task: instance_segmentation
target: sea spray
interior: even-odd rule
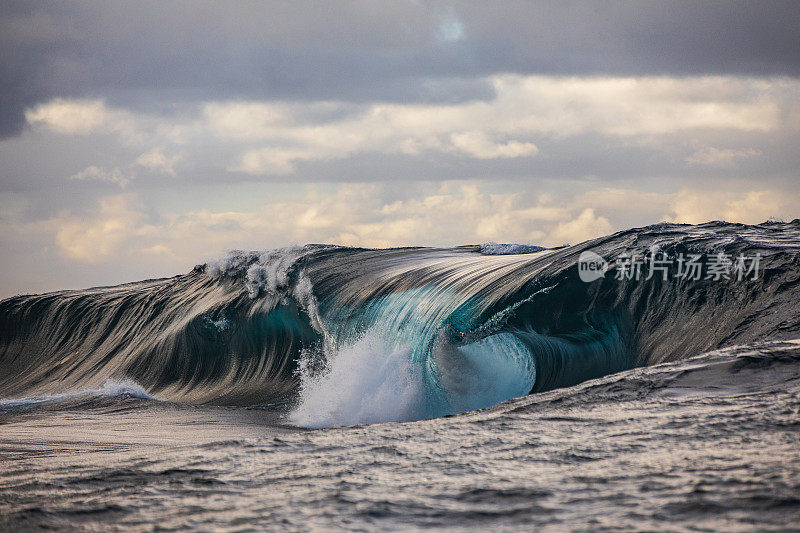
[[[455,346],[446,341],[443,336],[434,343],[432,356],[422,361],[415,360],[411,346],[391,348],[380,328],[374,328],[352,343],[341,347],[335,352],[305,352],[298,369],[298,376],[301,382],[299,404],[289,417],[290,421],[300,426],[313,428],[385,422],[400,422],[431,418],[488,407],[510,398],[525,395],[535,382],[535,368],[532,356],[524,344],[511,334],[494,335],[463,346]]]
[[[300,404],[290,417],[291,421],[298,425],[311,428],[374,423],[392,421],[408,421],[424,418],[427,402],[425,397],[424,370],[421,364],[411,361],[411,348],[389,349],[379,334],[373,332],[365,335],[352,344],[342,347],[337,353],[328,354],[321,368],[310,361],[315,355],[307,354],[298,372],[301,381]]]

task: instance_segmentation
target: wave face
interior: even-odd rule
[[[300,425],[319,426],[428,418],[486,407],[510,398],[566,386],[631,368],[679,360],[725,346],[799,337],[800,325],[800,221],[752,226],[714,222],[696,226],[664,224],[625,231],[574,246],[555,249],[491,244],[447,249],[409,248],[377,250],[315,245],[262,252],[232,252],[219,261],[199,266],[186,275],[116,286],[11,298],[0,302],[0,395],[5,398],[46,397],[68,391],[101,390],[108,380],[133,380],[150,396],[178,402],[249,405],[295,402],[292,419]],[[762,257],[757,279],[687,280],[676,276],[616,280],[614,268],[592,283],[580,281],[578,257],[590,250],[612,264],[627,254],[699,254],[707,259],[717,253]]]

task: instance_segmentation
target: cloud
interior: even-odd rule
[[[55,229],[55,240],[56,244],[65,257],[74,261],[91,264],[106,261],[119,251],[122,245],[127,242],[141,230],[144,217],[141,205],[133,195],[117,195],[106,197],[100,200],[98,209],[83,216],[64,215],[53,221],[52,225]]]
[[[445,42],[454,42],[462,40],[465,38],[465,31],[463,23],[456,19],[449,19],[441,23],[438,32],[438,37]]]
[[[4,296],[22,290],[49,290],[101,283],[114,283],[185,272],[198,262],[214,259],[229,249],[265,249],[312,242],[374,247],[414,245],[447,246],[471,243],[512,242],[552,246],[578,242],[618,230],[662,220],[695,223],[716,219],[757,223],[770,218],[796,219],[800,193],[773,189],[715,190],[685,188],[677,192],[645,192],[634,189],[590,189],[569,193],[497,192],[491,182],[460,182],[418,182],[414,189],[381,184],[304,185],[241,209],[190,209],[156,213],[143,196],[132,193],[105,196],[89,209],[74,208],[42,220],[26,220],[26,208],[0,210],[0,247],[9,254],[10,267],[0,273],[0,290]],[[18,199],[0,196],[0,205],[19,206]]]
[[[232,171],[237,171],[255,175],[262,174],[281,175],[294,173],[295,169],[295,161],[325,158],[327,153],[308,149],[263,148],[249,151],[241,155],[238,162],[228,168]],[[339,151],[338,155],[342,156],[347,155]]]
[[[116,166],[146,169],[158,175],[177,176],[176,164],[184,159],[167,153],[178,150],[196,162],[205,160],[210,149],[228,158],[213,163],[232,172],[253,175],[284,175],[296,173],[301,163],[345,160],[369,153],[423,159],[433,155],[491,161],[526,159],[541,153],[543,146],[574,137],[593,135],[628,151],[643,146],[668,148],[663,141],[678,142],[673,136],[682,135],[690,145],[709,135],[723,132],[727,135],[779,134],[792,127],[785,119],[799,113],[797,101],[787,96],[800,92],[800,82],[786,79],[767,83],[762,80],[714,77],[688,78],[571,78],[505,75],[486,78],[496,95],[493,99],[443,104],[401,104],[381,103],[361,105],[332,101],[307,104],[284,101],[211,101],[186,108],[183,113],[166,117],[106,105],[99,101],[57,99],[29,110],[29,121],[62,135],[115,134],[124,148],[142,150],[130,161]],[[690,166],[718,166],[757,155],[758,149],[695,148],[680,159]],[[551,152],[543,160],[553,161]]]
[[[280,127],[286,123],[288,113],[292,113],[292,109],[284,104],[263,102],[251,102],[232,101],[228,102],[209,102],[203,105],[202,116],[203,124],[216,136],[223,139],[243,141],[262,140],[275,135]]]
[[[798,28],[796,4],[790,0],[757,4],[692,2],[677,5],[648,2],[632,7],[624,3],[519,3],[501,8],[469,2],[434,4],[419,2],[384,2],[378,7],[362,3],[339,4],[322,11],[315,2],[220,5],[127,3],[95,5],[5,1],[0,6],[0,79],[9,80],[0,87],[0,135],[18,134],[24,125],[23,110],[57,97],[88,98],[100,96],[110,101],[154,109],[165,103],[218,100],[270,100],[420,103],[443,103],[490,98],[493,92],[481,80],[504,73],[584,77],[673,76],[800,76],[800,60],[795,52]]]
[[[744,192],[735,192],[720,190],[704,191],[684,189],[677,193],[671,203],[671,209],[664,219],[669,221],[694,224],[712,220],[721,220],[751,224],[763,222],[771,218],[784,219],[798,218],[797,206],[800,205],[800,194],[797,190],[791,191],[767,190],[755,190]]]
[[[158,146],[141,154],[123,170],[118,167],[108,169],[95,165],[90,165],[83,170],[70,176],[70,180],[89,181],[115,184],[124,189],[135,179],[137,170],[145,170],[160,176],[176,177],[175,165],[181,160],[181,156],[177,155],[167,157]]]
[[[106,170],[93,165],[69,177],[71,180],[88,181],[96,181],[117,184],[122,188],[126,187],[132,178],[132,176],[127,176],[123,171],[118,168],[114,168],[111,170]]]
[[[283,103],[214,102],[205,106],[202,119],[204,126],[222,141],[264,145],[244,151],[229,168],[250,174],[288,174],[294,172],[298,162],[347,158],[362,153],[400,154],[414,156],[429,153],[453,153],[477,159],[503,159],[534,156],[540,151],[535,139],[544,136],[562,138],[593,133],[616,138],[632,138],[635,143],[654,142],[652,137],[703,131],[771,132],[782,126],[781,114],[786,112],[783,98],[785,87],[767,85],[755,80],[722,78],[622,78],[559,78],[535,76],[522,77],[505,75],[488,79],[498,95],[492,100],[443,105],[375,104],[354,109],[345,103],[326,103],[330,119],[304,114],[303,106]],[[785,81],[797,91],[800,83]]]
[[[156,173],[173,177],[177,175],[175,169],[175,165],[180,161],[181,156],[177,155],[168,157],[162,152],[161,148],[156,147],[142,154],[134,161],[133,165],[149,170]]]
[[[739,150],[731,149],[720,149],[713,147],[705,147],[695,152],[685,160],[691,166],[699,165],[714,166],[730,166],[738,159],[744,159],[762,155],[762,152],[751,148]]]
[[[764,97],[764,90],[770,90],[763,82],[753,80],[717,77],[673,78],[661,77],[619,78],[600,77],[584,78],[567,78],[532,76],[502,76],[493,79],[498,96],[494,109],[487,107],[487,117],[494,111],[499,111],[505,119],[520,129],[539,132],[551,132],[562,135],[571,135],[592,131],[608,135],[629,136],[666,134],[702,128],[729,129],[744,131],[768,131],[780,126],[780,109],[776,101]]]
[[[481,132],[471,131],[472,132],[455,133],[450,136],[450,140],[454,148],[464,153],[479,159],[510,158],[534,155],[539,151],[535,144],[527,142],[510,141],[506,143],[496,143],[489,140]]]
[[[424,244],[440,246],[491,241],[559,242],[566,236],[577,238],[591,233],[586,224],[602,219],[552,204],[545,196],[531,206],[517,193],[487,194],[474,185],[447,184],[430,188],[429,192],[389,203],[382,199],[385,191],[381,185],[339,185],[332,194],[323,193],[310,185],[298,197],[266,203],[252,211],[192,211],[180,214],[167,214],[154,221],[148,220],[144,206],[135,195],[116,195],[103,198],[97,208],[81,215],[69,213],[52,220],[55,243],[66,259],[86,263],[125,261],[139,253],[173,259],[179,258],[188,266],[208,255],[249,242],[270,242],[277,246],[297,243],[320,242],[378,247]],[[553,238],[548,237],[548,228],[558,231]],[[575,214],[577,223],[569,224]]]
[[[552,231],[549,236],[549,241],[552,243],[559,242],[563,244],[575,244],[580,242],[612,233],[614,228],[607,218],[603,216],[597,216],[592,208],[586,208],[577,217],[571,220],[559,223]]]
[[[614,221],[628,213],[637,213],[642,206],[632,204],[633,198],[646,203],[644,208],[652,213],[665,213],[661,220],[695,223],[716,219],[757,223],[772,217],[787,217],[800,199],[775,190],[732,192],[684,189],[679,192],[643,195],[637,191],[601,189],[571,196],[534,195],[512,192],[499,194],[486,192],[485,185],[452,182],[438,185],[428,184],[423,191],[400,200],[388,200],[386,186],[367,184],[340,185],[328,192],[313,186],[303,187],[295,196],[269,201],[252,210],[238,211],[211,211],[206,209],[181,213],[168,213],[151,220],[137,195],[114,195],[101,199],[98,207],[83,214],[67,213],[49,221],[56,245],[66,259],[90,264],[129,261],[141,254],[148,257],[158,257],[173,264],[189,265],[226,249],[251,246],[257,242],[270,243],[269,247],[316,242],[372,247],[419,245],[442,246],[488,242],[517,242],[551,246],[576,243],[624,228]],[[597,199],[593,206],[586,205],[589,198]]]
[[[146,131],[165,126],[163,117],[157,118],[149,114],[132,112],[126,109],[107,105],[103,99],[71,99],[59,97],[25,110],[25,118],[28,124],[36,128],[43,128],[60,135],[90,136],[92,134],[114,134],[123,142],[129,144],[139,142],[148,135]]]
[[[108,121],[109,114],[103,102],[99,100],[68,100],[62,98],[58,98],[25,111],[25,119],[32,125],[42,125],[57,133],[68,135],[85,135],[96,130]]]
[[[722,182],[719,188],[683,187],[675,192],[655,192],[632,189],[622,189],[606,188],[591,190],[575,197],[574,204],[576,208],[591,209],[614,221],[614,229],[623,229],[633,226],[656,223],[660,221],[695,224],[716,220],[749,224],[757,224],[773,218],[789,220],[800,217],[800,192],[795,188],[790,190],[776,189],[753,189],[753,181],[742,183]]]

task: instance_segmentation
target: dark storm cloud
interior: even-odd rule
[[[197,99],[330,99],[356,101],[447,102],[492,97],[492,90],[480,77],[506,72],[572,75],[716,74],[800,76],[800,4],[794,2],[502,3],[422,3],[410,2],[313,2],[239,3],[183,2],[4,2],[0,8],[0,135],[7,136],[22,129],[24,108],[51,97],[103,97],[113,102],[153,109]]]

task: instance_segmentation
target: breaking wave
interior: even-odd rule
[[[800,337],[800,221],[749,226],[716,222],[696,226],[665,224],[629,230],[569,247],[549,249],[527,245],[488,244],[444,249],[425,248],[365,249],[315,244],[263,252],[235,252],[184,275],[117,286],[16,297],[0,302],[0,397],[42,401],[76,390],[102,396],[110,383],[131,380],[127,394],[188,403],[291,406],[290,421],[311,427],[431,418],[486,407],[514,397],[559,388],[636,367],[680,360],[726,346]],[[760,276],[741,279],[681,279],[676,276],[633,279],[615,275],[614,260],[634,253],[675,258],[684,253],[709,258],[717,254],[761,256]],[[581,253],[589,249],[613,265],[604,277],[587,284],[579,279],[577,263]]]

